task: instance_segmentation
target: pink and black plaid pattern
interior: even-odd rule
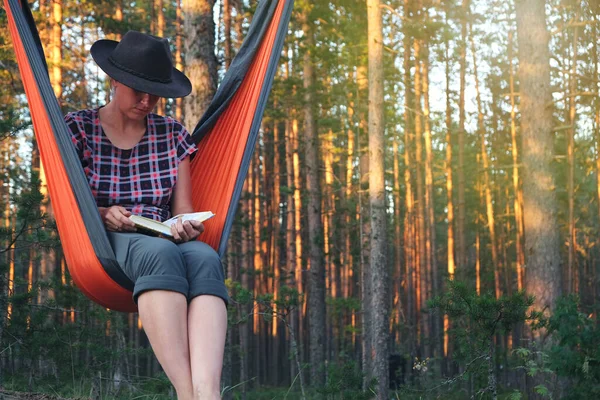
[[[73,112],[66,115],[65,120],[72,134],[72,138],[94,196],[98,206],[105,207],[120,205],[135,214],[162,221],[170,217],[170,203],[172,192],[177,180],[178,166],[181,161],[197,150],[187,130],[174,119],[153,114],[147,115],[147,130],[140,142],[131,149],[121,149],[114,146],[103,132],[98,115],[98,109]]]

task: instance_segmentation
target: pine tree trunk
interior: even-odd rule
[[[309,274],[309,293],[308,300],[311,377],[310,385],[318,387],[325,383],[322,369],[325,361],[325,273],[322,248],[323,240],[323,230],[321,218],[321,195],[319,181],[319,143],[314,112],[314,68],[311,54],[313,43],[313,30],[309,25],[308,16],[304,15],[303,30],[306,36],[306,51],[304,55],[304,76],[305,102],[304,109],[305,131],[305,147],[308,202],[307,213],[309,236],[310,269]]]
[[[348,110],[348,116],[350,127],[347,132],[348,141],[345,174],[345,200],[344,205],[345,217],[344,238],[345,242],[344,247],[345,262],[342,264],[344,269],[345,282],[343,286],[344,294],[344,298],[354,297],[355,293],[354,288],[354,258],[352,254],[352,241],[353,235],[352,228],[354,216],[351,200],[353,192],[353,183],[355,156],[356,153],[355,148],[356,142],[353,127],[354,103],[350,100]],[[353,349],[357,342],[356,339],[356,312],[352,309],[349,323],[352,328],[352,335],[351,340]]]
[[[163,0],[154,0],[154,9],[156,17],[156,21],[155,26],[156,28],[155,35],[159,37],[164,37],[165,33],[165,19],[163,7],[164,7]],[[157,113],[160,115],[165,115],[166,109],[166,98],[160,98],[157,104]]]
[[[466,223],[465,184],[465,118],[465,89],[467,58],[467,19],[469,14],[470,4],[470,0],[462,0],[461,30],[460,55],[460,78],[459,101],[458,151],[458,202],[457,206],[458,210],[457,214],[457,261],[459,268],[465,268],[467,260],[466,255],[467,248],[465,227]]]
[[[427,251],[427,247],[428,235],[426,230],[425,199],[423,172],[423,146],[422,109],[421,104],[422,98],[421,45],[420,40],[414,40],[415,65],[414,86],[414,110],[415,148],[416,152],[415,161],[416,172],[417,236],[417,249],[418,261],[415,263],[416,267],[416,280],[417,295],[421,306],[417,309],[418,313],[426,303],[429,294],[427,288],[428,284],[429,262],[430,257]],[[429,315],[425,314],[421,316],[421,322],[420,327],[422,340],[427,343],[430,337],[429,326]],[[429,350],[425,345],[422,349],[422,357],[429,357]]]
[[[279,121],[275,120],[273,130],[274,149],[272,172],[273,176],[271,222],[271,233],[270,237],[271,243],[271,264],[274,268],[272,289],[274,305],[273,306],[273,312],[276,317],[272,319],[271,334],[271,360],[269,363],[271,366],[271,383],[276,386],[279,384],[279,373],[281,366],[279,362],[280,358],[279,351],[280,337],[279,333],[280,329],[280,321],[277,317],[281,312],[277,305],[280,300],[280,292],[281,270],[282,264],[280,260],[280,236],[281,232],[279,224],[281,215],[280,208],[282,201],[280,192],[281,184],[280,136]],[[278,107],[278,103],[274,103],[274,108]]]
[[[261,182],[262,182],[259,164],[262,157],[262,148],[259,144],[255,151],[254,159],[252,163],[253,174],[252,197],[252,211],[253,243],[253,279],[254,298],[253,317],[253,349],[255,353],[252,358],[254,363],[253,368],[253,376],[258,376],[254,383],[255,387],[261,384],[262,368],[261,360],[263,352],[261,344],[262,326],[263,319],[258,313],[261,307],[258,302],[259,297],[263,294],[261,281],[264,267],[262,256],[261,241],[261,232],[263,215],[260,198],[261,198]]]
[[[336,258],[334,254],[335,242],[332,240],[338,235],[334,235],[335,229],[333,222],[333,217],[336,213],[335,206],[335,201],[333,192],[334,176],[333,165],[334,161],[333,150],[333,130],[330,128],[323,142],[324,179],[324,183],[322,203],[323,211],[323,222],[325,262],[326,285],[327,297],[333,299],[337,299],[339,295],[337,267],[335,262]],[[340,333],[335,329],[337,325],[336,321],[328,319],[326,329],[326,353],[325,358],[328,360],[332,359],[332,355],[336,354],[336,344],[339,339]],[[328,308],[327,312],[328,316],[330,312]]]
[[[60,104],[62,101],[62,21],[63,17],[62,12],[62,0],[53,0],[50,15],[50,25],[51,29],[50,46],[50,56],[51,62],[49,66],[50,70],[50,80],[54,93]],[[44,281],[51,278],[55,273],[57,261],[57,254],[56,249],[43,249],[40,263],[39,280]],[[51,221],[54,217],[53,210],[49,195],[46,177],[43,165],[40,164],[40,191],[43,196],[42,214],[46,214]],[[38,303],[43,303],[49,298],[54,299],[54,291],[51,289],[43,289],[38,292]]]
[[[356,74],[358,89],[358,97],[357,102],[359,111],[358,115],[359,125],[358,145],[359,167],[359,184],[357,218],[359,226],[360,254],[360,273],[359,280],[361,307],[361,350],[363,378],[363,389],[368,390],[373,373],[371,360],[372,346],[372,308],[365,306],[371,304],[371,298],[372,294],[370,274],[370,234],[371,228],[369,220],[371,215],[363,194],[368,191],[369,173],[370,169],[368,147],[368,121],[363,108],[365,100],[363,94],[368,91],[368,66],[358,64]]]
[[[597,202],[598,212],[598,218],[600,218],[600,103],[596,97],[595,108],[595,117],[594,124],[596,155]],[[594,71],[598,71],[599,65],[599,56],[598,45],[600,38],[600,17],[596,14],[594,18],[595,25],[594,32],[594,39],[592,49],[592,57],[594,61]],[[596,304],[597,298],[598,285],[594,284],[593,287],[593,304]],[[598,267],[594,265],[593,270],[592,282],[597,282],[597,271]],[[598,81],[596,88],[597,92],[600,93],[600,81]],[[597,244],[600,245],[600,235],[597,231]]]
[[[411,151],[412,147],[411,142],[411,121],[410,104],[412,96],[411,91],[410,61],[411,51],[411,38],[407,32],[405,32],[403,47],[404,47],[403,58],[404,80],[405,89],[404,110],[405,129],[404,134],[404,181],[406,190],[405,199],[406,212],[405,210],[404,234],[405,274],[407,282],[407,312],[408,325],[411,330],[411,335],[415,340],[411,341],[411,356],[415,356],[415,346],[419,346],[420,340],[418,325],[419,314],[417,312],[419,303],[419,299],[415,292],[415,275],[414,271],[415,261],[415,237],[413,233],[414,227],[414,197],[412,185],[412,164]],[[410,0],[404,0],[404,18],[410,18]]]
[[[176,0],[176,19],[175,23],[176,35],[176,45],[174,59],[175,57],[175,66],[179,71],[184,71],[182,60],[182,34],[183,36],[182,27],[182,0]],[[183,121],[183,99],[178,97],[175,101],[175,119],[179,121]],[[188,127],[189,129],[193,129],[192,127]]]
[[[298,120],[293,117],[291,127],[293,154],[293,176],[294,198],[294,224],[295,262],[295,270],[296,290],[300,295],[305,296],[304,287],[305,287],[304,280],[305,278],[303,260],[304,257],[301,224],[301,216],[303,208],[301,192],[303,189],[301,175],[299,137]],[[306,332],[304,331],[307,301],[304,296],[304,301],[298,306],[297,319],[297,329],[298,334],[297,338],[300,345],[304,347]],[[300,354],[302,362],[305,362],[304,353],[302,350]]]
[[[576,78],[577,70],[577,42],[579,29],[575,25],[573,33],[573,58],[571,62],[571,70],[569,74],[569,102],[568,106],[569,116],[569,124],[567,150],[567,156],[568,172],[567,176],[568,208],[568,249],[567,280],[565,287],[567,294],[573,293],[577,293],[577,278],[576,247],[575,205],[574,183],[575,175],[575,156],[574,158],[575,144],[576,112],[576,102],[577,82]]]
[[[369,118],[369,194],[371,230],[371,244],[370,261],[372,298],[370,306],[377,311],[372,314],[373,333],[372,338],[372,348],[374,355],[372,362],[374,374],[378,383],[377,395],[379,399],[388,399],[389,375],[388,376],[389,306],[387,291],[389,275],[387,267],[387,252],[386,245],[387,241],[385,191],[385,145],[383,69],[383,32],[380,0],[367,0],[368,24]]]
[[[454,230],[453,176],[452,159],[452,151],[453,147],[452,140],[452,113],[450,83],[450,73],[451,69],[450,62],[449,42],[446,42],[445,50],[446,66],[445,64],[446,86],[446,111],[445,115],[446,135],[446,153],[445,164],[446,182],[447,204],[447,270],[449,279],[453,281],[455,272]],[[448,332],[450,328],[450,321],[448,315],[444,315],[444,354],[449,360],[451,357],[451,349]]]
[[[480,145],[480,154],[483,172],[483,177],[482,190],[485,194],[486,213],[487,219],[488,229],[490,237],[490,244],[492,255],[492,265],[494,273],[494,281],[496,298],[500,298],[501,294],[501,287],[499,265],[495,220],[491,188],[490,169],[489,161],[486,146],[486,142],[483,110],[479,85],[479,79],[477,73],[477,64],[475,43],[471,32],[471,43],[473,62],[473,69],[475,84],[477,109],[478,111],[478,129]]]
[[[292,127],[292,110],[288,107],[287,112],[288,117],[285,122],[285,141],[286,163],[286,184],[288,188],[286,199],[286,239],[285,243],[286,247],[287,273],[289,277],[289,287],[298,290],[297,282],[298,276],[295,238],[296,218],[295,187],[295,167],[294,163],[295,149],[294,143],[295,139]],[[299,324],[298,322],[300,307],[293,307],[290,313],[290,330],[289,334],[290,338],[294,336],[299,338]],[[289,381],[292,382],[298,372],[296,366],[296,360],[290,358],[290,377]],[[291,67],[290,62],[286,62],[286,79],[290,79],[290,71]],[[288,353],[292,355],[292,342],[290,339]]]
[[[400,331],[399,326],[406,323],[404,308],[405,304],[404,297],[407,289],[406,284],[407,275],[403,274],[402,261],[402,240],[401,189],[400,178],[401,180],[399,147],[400,145],[399,134],[395,134],[393,142],[393,175],[394,183],[393,187],[394,209],[394,258],[392,283],[393,281],[393,307],[391,315],[393,319],[394,333],[393,339],[395,343],[400,343]]]
[[[192,83],[192,93],[185,98],[185,125],[189,130],[193,130],[208,106],[216,91],[217,81],[217,60],[215,54],[215,29],[213,17],[214,0],[183,0],[184,36],[186,74]]]
[[[436,253],[436,239],[434,185],[433,180],[433,163],[434,163],[430,114],[429,95],[429,47],[425,46],[424,52],[422,77],[423,87],[424,107],[423,111],[425,127],[424,131],[425,149],[426,158],[425,158],[426,202],[427,225],[428,235],[428,243],[427,250],[430,261],[429,265],[431,284],[431,296],[435,297],[440,294],[439,283],[439,274]],[[432,317],[432,330],[431,334],[432,340],[433,355],[437,357],[442,357],[442,342],[440,334],[440,320],[439,316],[434,314]]]
[[[551,165],[554,155],[552,128],[553,121],[551,103],[549,36],[546,26],[544,0],[516,0],[516,9],[518,36],[521,120],[523,157],[523,183],[525,252],[527,256],[527,272],[525,278],[525,289],[528,294],[535,296],[534,309],[549,312],[553,309],[556,299],[561,295],[560,244],[557,222],[557,204],[554,179],[552,174]],[[537,330],[531,333],[541,349],[542,330]]]
[[[231,0],[223,0],[223,12],[224,34],[224,38],[225,66],[228,70],[232,60],[232,53],[231,30],[231,13],[232,9],[231,4]]]
[[[246,197],[241,203],[241,214],[244,219],[242,224],[241,245],[241,249],[242,257],[248,261],[245,271],[241,274],[241,287],[247,290],[251,290],[250,280],[250,276],[249,272],[252,268],[251,247],[252,234],[248,216],[250,216],[252,211],[252,200],[250,196],[252,184],[252,169],[249,167],[248,176],[245,183],[244,192]],[[240,348],[239,352],[240,360],[240,369],[239,374],[240,378],[240,382],[247,382],[250,375],[249,367],[250,349],[250,334],[251,326],[248,322],[242,322],[238,327]],[[250,311],[249,305],[238,304],[238,314],[241,320],[245,321]],[[246,392],[249,385],[242,385],[242,398],[246,399]]]
[[[515,100],[516,94],[514,88],[513,49],[513,31],[509,31],[508,43],[509,42],[508,54],[510,66],[509,75],[510,98],[511,106],[511,149],[513,165],[512,169],[513,175],[512,179],[513,183],[514,201],[515,225],[517,229],[516,236],[516,261],[517,287],[520,292],[524,287],[524,273],[523,269],[525,264],[525,258],[523,246],[524,231],[523,224],[522,197],[522,191],[520,181],[518,148],[517,141],[516,101]]]

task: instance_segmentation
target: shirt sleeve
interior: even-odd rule
[[[84,132],[83,122],[80,116],[75,112],[71,112],[65,115],[64,120],[71,134],[71,140],[76,150],[79,159],[83,162],[84,135],[81,133]]]
[[[179,162],[183,161],[184,159],[197,151],[197,147],[192,138],[190,134],[185,127],[176,121],[174,124],[174,133],[176,138],[177,144],[177,155]]]

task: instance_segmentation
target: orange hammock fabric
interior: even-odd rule
[[[194,132],[195,137],[199,137],[199,150],[192,163],[192,190],[195,211],[211,210],[217,215],[206,224],[206,229],[201,239],[223,254],[239,196],[256,140],[256,136],[283,42],[282,37],[286,32],[293,1],[275,0],[271,6],[274,11],[247,71],[245,71],[240,84],[232,83],[235,89],[231,95],[223,93],[221,99],[228,97],[226,108],[207,125],[201,122]],[[105,268],[106,261],[98,257],[91,236],[99,232],[90,231],[90,225],[85,221],[67,169],[63,162],[64,155],[55,137],[58,116],[43,94],[45,84],[32,66],[32,57],[37,50],[31,40],[24,34],[23,19],[17,7],[17,0],[4,0],[17,60],[29,103],[36,136],[65,257],[73,280],[83,293],[95,302],[109,309],[132,312],[138,310],[132,300],[131,288],[118,283]]]

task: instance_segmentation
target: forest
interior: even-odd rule
[[[600,256],[600,4],[599,0],[295,0],[291,20],[223,262],[231,300],[222,382],[223,399],[600,399],[600,326],[598,319]],[[88,300],[73,283],[63,254],[9,30],[5,8],[0,9],[0,202],[3,212],[0,233],[0,397],[70,399],[170,399],[176,396],[152,351],[137,313],[112,312]],[[169,38],[176,65],[192,78],[193,94],[181,100],[160,100],[156,112],[176,118],[193,130],[244,40],[258,0],[39,0],[30,3],[44,48],[52,88],[63,113],[105,105],[110,95],[109,79],[92,60],[88,49],[99,38],[118,40],[131,29]]]

